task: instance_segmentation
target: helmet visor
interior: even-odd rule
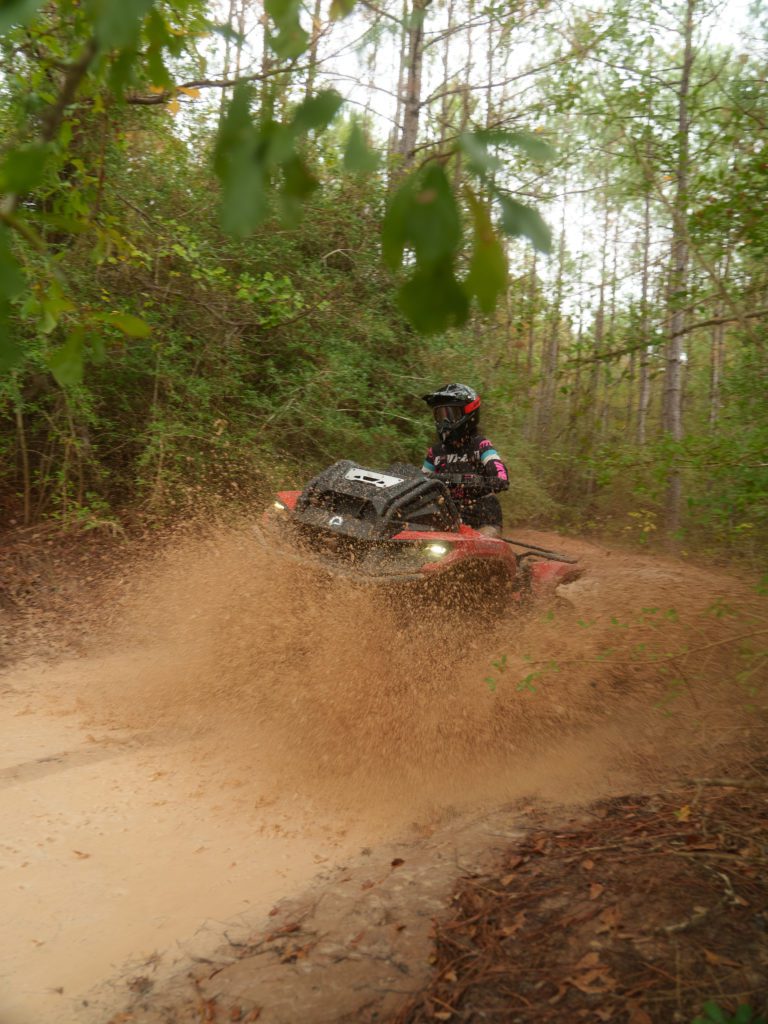
[[[440,423],[446,420],[452,423],[458,422],[464,415],[463,407],[455,405],[442,405],[433,407],[433,412],[436,423]]]

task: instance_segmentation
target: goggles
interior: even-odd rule
[[[436,422],[439,423],[447,420],[452,423],[457,422],[462,419],[465,414],[462,406],[454,405],[442,405],[433,407],[433,414]]]

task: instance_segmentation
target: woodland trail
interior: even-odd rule
[[[347,928],[338,885],[382,868],[394,887],[412,886],[396,911],[415,936],[460,868],[459,848],[481,857],[495,816],[506,815],[500,834],[515,832],[514,801],[570,805],[613,794],[652,789],[660,780],[718,766],[738,747],[743,758],[759,740],[763,698],[733,680],[764,681],[744,640],[764,628],[764,612],[749,588],[728,576],[668,559],[616,552],[586,541],[522,530],[526,540],[575,552],[584,560],[585,577],[571,587],[569,604],[557,599],[522,618],[485,621],[461,638],[462,658],[456,659],[456,626],[435,615],[417,623],[352,587],[330,588],[252,546],[245,532],[230,530],[173,545],[149,565],[135,566],[101,629],[75,654],[26,657],[10,663],[0,679],[3,744],[0,771],[4,921],[0,934],[0,1020],[5,1024],[101,1022],[133,1001],[134,1013],[151,988],[158,990],[237,931],[248,932],[284,897],[337,891],[328,931]],[[357,991],[379,982],[374,945],[355,962]],[[426,929],[408,954],[418,961]],[[400,876],[387,867],[400,858],[407,862]]]

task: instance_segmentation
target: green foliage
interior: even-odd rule
[[[740,1004],[733,1014],[724,1010],[715,1001],[708,1001],[703,1008],[703,1014],[699,1015],[693,1020],[692,1024],[767,1024],[768,1019],[747,1004]]]
[[[463,214],[442,163],[432,162],[408,175],[390,199],[382,227],[382,250],[385,261],[392,270],[406,269],[406,279],[398,291],[399,307],[417,330],[425,334],[439,333],[467,322],[473,298],[483,313],[492,313],[507,284],[507,260],[502,241],[492,224],[491,211],[471,188],[466,187],[465,194],[473,229],[473,247],[468,270],[462,279],[459,268],[463,255]],[[535,152],[537,158],[551,158],[551,149],[547,144],[524,133],[488,132],[463,132],[458,144],[468,159],[468,167],[499,201],[502,210],[501,233],[511,237],[523,235],[530,238],[538,248],[548,252],[552,241],[541,217],[532,210],[502,194],[490,181],[489,175],[501,166],[500,158],[489,153],[489,145],[519,147]]]
[[[274,213],[271,197],[273,180],[282,181],[282,214],[289,219],[295,219],[299,206],[318,186],[318,181],[298,151],[310,131],[321,132],[330,124],[341,106],[341,97],[332,90],[323,91],[299,104],[291,119],[281,124],[271,120],[259,125],[254,118],[251,110],[256,94],[251,86],[242,83],[236,86],[218,137],[214,157],[214,166],[222,186],[222,201],[221,220],[224,230],[236,237],[244,238]]]

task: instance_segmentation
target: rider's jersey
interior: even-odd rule
[[[470,474],[487,478],[488,482],[487,490],[472,488],[477,493],[489,493],[507,489],[509,485],[508,472],[497,452],[489,440],[480,435],[475,435],[456,445],[446,445],[440,442],[429,448],[422,466],[423,472],[441,474]]]
[[[502,526],[502,512],[495,492],[508,489],[509,481],[507,469],[489,440],[480,435],[475,435],[457,444],[446,445],[440,442],[429,448],[421,470],[426,473],[457,475],[471,474],[482,479],[469,481],[466,486],[449,484],[450,493],[457,503],[463,523],[475,527],[489,525]]]

